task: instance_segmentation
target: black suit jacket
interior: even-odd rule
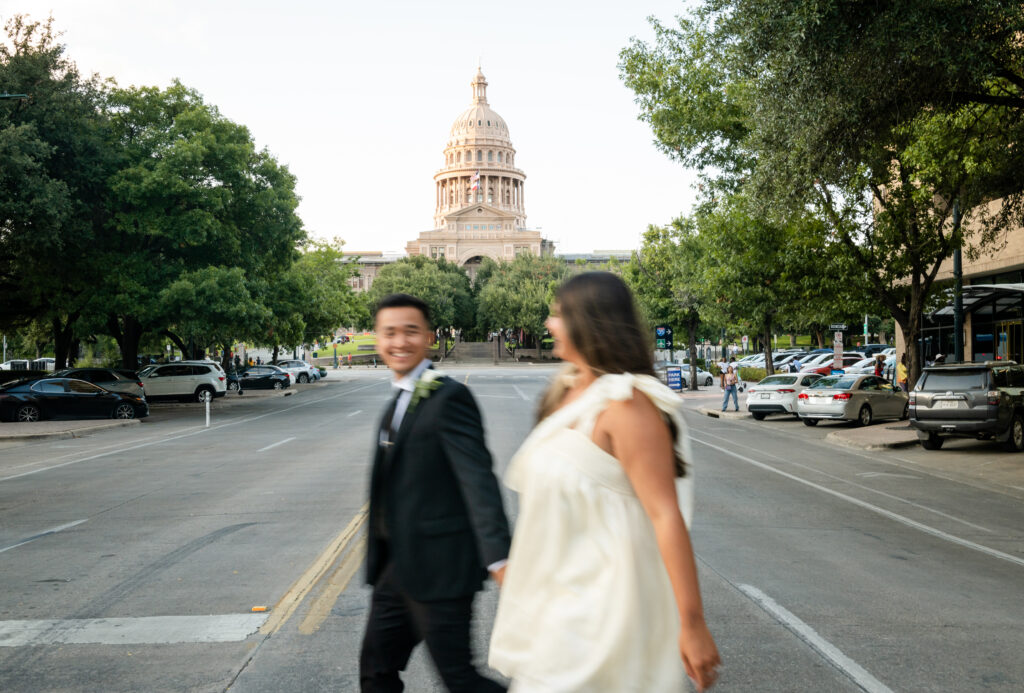
[[[390,559],[393,564],[393,575],[400,588],[414,600],[426,602],[468,596],[479,590],[487,574],[487,566],[508,557],[510,534],[490,455],[485,445],[480,413],[467,387],[444,376],[439,387],[406,411],[392,446],[384,447],[377,445],[370,485],[369,538],[367,561],[367,581],[374,585]],[[383,541],[378,530],[382,521],[389,537]]]

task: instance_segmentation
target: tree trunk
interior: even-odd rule
[[[688,339],[687,344],[689,352],[689,357],[690,375],[688,385],[689,390],[694,391],[698,390],[697,375],[696,350],[696,336],[698,320],[699,318],[695,311],[690,310],[687,323],[688,333]]]
[[[772,321],[770,317],[767,317],[763,326],[763,333],[766,375],[774,375],[774,370],[771,348],[771,333]]]
[[[275,345],[273,349],[271,363],[276,363],[278,359],[279,353],[279,346]]]
[[[795,333],[791,333],[789,336],[789,345],[792,349],[792,347],[796,347],[796,337]]]
[[[69,367],[71,358],[70,351],[71,342],[73,341],[73,334],[72,325],[79,315],[75,313],[68,316],[67,322],[63,322],[59,317],[54,317],[51,322],[55,352],[55,370],[60,370]]]
[[[815,329],[813,332],[815,338],[819,349],[824,348],[824,335],[823,331],[819,329]]]
[[[121,354],[123,367],[133,371],[138,370],[138,348],[143,332],[141,324],[134,318],[130,316],[119,316],[112,314],[108,316],[108,331],[115,339],[118,344]]]

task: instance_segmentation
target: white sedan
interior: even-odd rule
[[[748,412],[757,420],[763,420],[769,413],[781,413],[796,414],[797,406],[797,398],[804,388],[808,387],[823,376],[813,373],[792,373],[769,376],[763,379],[748,390],[746,402]]]

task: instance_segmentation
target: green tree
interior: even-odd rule
[[[0,102],[0,250],[0,323],[11,325],[39,319],[51,325],[58,368],[65,365],[73,342],[81,335],[80,318],[92,298],[96,280],[103,270],[96,260],[94,249],[107,215],[106,179],[112,170],[113,155],[107,141],[107,122],[101,111],[105,88],[97,77],[83,78],[57,41],[52,20],[37,22],[16,14],[5,25],[7,40],[0,44],[0,91],[29,94],[28,100]]]
[[[221,116],[216,108],[205,103],[199,94],[176,82],[166,90],[148,87],[113,90],[109,99],[113,133],[122,158],[118,171],[109,179],[113,210],[100,248],[107,279],[95,296],[102,307],[105,331],[117,339],[126,368],[134,366],[139,342],[144,332],[166,330],[177,321],[179,304],[166,304],[164,291],[184,276],[211,267],[240,268],[256,300],[267,306],[257,286],[271,286],[295,261],[305,234],[296,212],[295,178],[265,150],[257,150],[247,129]],[[239,314],[250,314],[249,309],[240,307]]]
[[[548,316],[555,289],[571,275],[564,261],[553,256],[539,257],[522,253],[510,262],[496,263],[487,282],[481,289],[478,296],[477,323],[480,331],[484,333],[500,329],[523,333],[525,343],[537,345],[545,332],[544,323]]]

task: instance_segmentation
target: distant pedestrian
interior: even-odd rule
[[[731,365],[727,367],[723,378],[724,396],[721,411],[725,412],[727,409],[729,398],[732,397],[735,411],[739,411],[737,390],[738,384],[738,378]]]
[[[261,357],[257,356],[256,359],[256,365],[262,365]]]
[[[905,392],[909,392],[908,387],[908,382],[907,359],[905,352],[901,356],[897,366],[897,383],[899,388]]]
[[[945,363],[945,358],[944,354],[937,354],[932,364],[933,366],[937,365],[941,365]]]
[[[877,377],[882,377],[884,373],[885,362],[885,358],[882,354],[878,354],[875,358],[874,369],[874,375]]]
[[[792,364],[793,368],[793,372],[799,373],[802,369],[803,365],[801,361],[799,355],[793,359]]]
[[[234,357],[234,362],[236,369],[241,367],[241,361],[240,357],[237,353]]]

